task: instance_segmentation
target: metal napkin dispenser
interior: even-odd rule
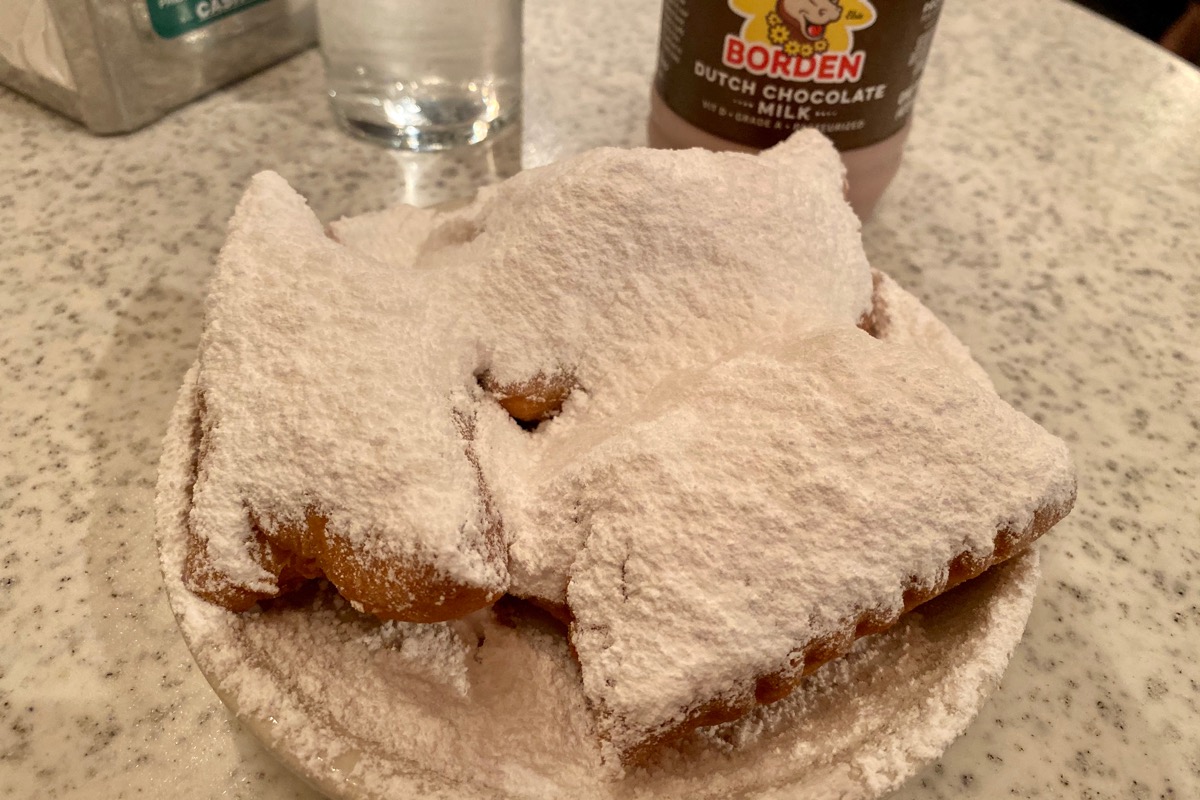
[[[104,134],[126,132],[143,126],[199,96],[255,72],[316,43],[315,0],[0,0],[0,82],[86,125],[91,131]]]

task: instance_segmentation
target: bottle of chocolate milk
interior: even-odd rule
[[[859,217],[866,220],[899,167],[918,85],[930,47],[943,0],[664,0],[658,60],[648,130],[650,146],[672,148],[701,147],[717,150],[758,151],[783,140],[799,127],[813,127],[825,133],[838,148],[848,169],[848,197]]]

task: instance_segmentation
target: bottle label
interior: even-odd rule
[[[755,148],[766,148],[788,137],[796,128],[813,127],[828,135],[839,149],[846,150],[877,143],[902,129],[911,114],[918,84],[926,61],[943,0],[664,0],[658,66],[654,87],[666,105],[687,122],[714,135]]]
[[[231,14],[266,1],[267,0],[145,0],[153,30],[161,38],[173,38],[216,21]]]

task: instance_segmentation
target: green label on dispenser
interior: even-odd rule
[[[209,24],[232,14],[268,0],[145,0],[153,29],[161,38],[173,38]]]

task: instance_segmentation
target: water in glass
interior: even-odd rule
[[[479,142],[517,118],[520,103],[522,71],[522,0],[318,0],[321,50],[325,61],[330,100],[337,120],[352,133],[410,150],[434,150]]]

